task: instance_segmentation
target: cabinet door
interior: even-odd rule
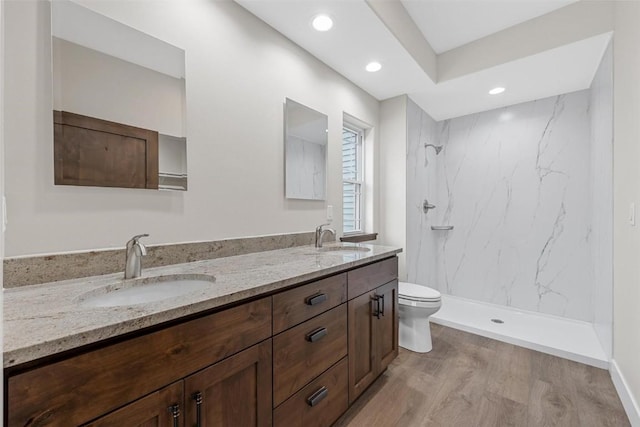
[[[272,343],[269,339],[209,367],[185,379],[186,419],[189,427],[240,426],[246,427],[255,426],[271,426],[272,392]]]
[[[348,302],[349,366],[349,400],[350,404],[370,385],[377,376],[374,357],[376,345],[374,332],[375,328],[374,322],[378,320],[375,316],[374,309],[377,303],[374,299],[374,292],[369,292],[353,299]]]
[[[140,427],[183,427],[183,381],[179,381],[117,410],[86,425],[86,427],[119,427],[123,426]]]
[[[378,300],[380,309],[380,317],[376,319],[375,324],[376,352],[375,350],[376,370],[376,376],[384,370],[398,354],[398,294],[398,283],[396,280],[380,287],[375,290],[375,294]]]

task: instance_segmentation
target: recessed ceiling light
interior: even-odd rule
[[[487,93],[494,95],[502,93],[506,90],[505,89],[504,87],[496,87],[492,89]]]
[[[382,67],[382,65],[378,62],[373,61],[375,62],[370,62],[366,67],[366,71],[371,72],[375,72],[379,71]]]
[[[333,25],[333,20],[327,15],[322,14],[315,16],[312,22],[312,26],[318,31],[324,32],[330,30]]]

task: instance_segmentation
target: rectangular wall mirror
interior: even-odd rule
[[[285,104],[285,192],[286,198],[295,199],[318,200],[325,200],[326,196],[327,161],[328,131],[328,116],[287,98]]]
[[[187,190],[185,56],[183,50],[68,0],[52,1],[52,36],[55,185],[70,185],[182,190]]]

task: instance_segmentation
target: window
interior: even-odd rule
[[[343,129],[342,157],[343,169],[343,234],[364,232],[363,225],[363,210],[364,206],[363,199],[364,182],[363,159],[363,143],[364,131],[352,125],[344,124]]]

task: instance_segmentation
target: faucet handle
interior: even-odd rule
[[[137,243],[138,242],[140,238],[145,237],[149,237],[149,234],[145,234],[147,233],[143,234],[137,235],[130,239]]]
[[[141,235],[136,235],[131,238],[126,244],[127,251],[128,250],[132,249],[137,246],[140,250],[142,256],[146,255],[146,247],[139,240],[140,238],[149,236],[149,234],[139,234]]]

